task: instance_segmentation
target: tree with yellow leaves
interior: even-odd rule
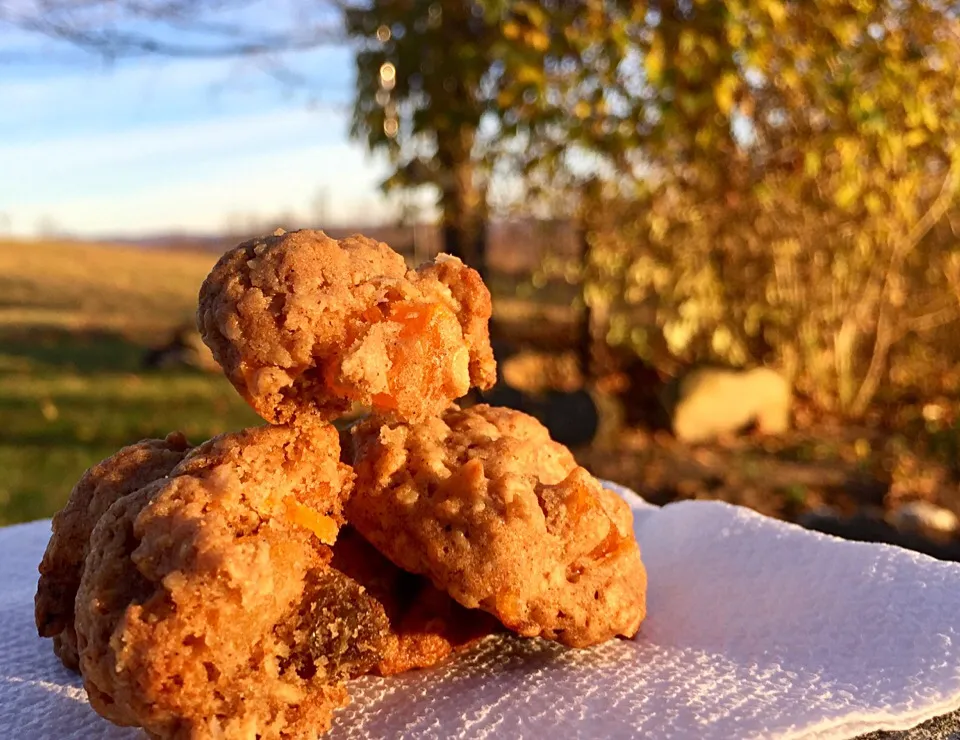
[[[489,1],[506,29],[521,21],[517,54],[547,72],[540,81],[514,79],[513,91],[523,91],[521,104],[501,96],[518,122],[513,132],[530,137],[530,158],[524,163],[533,181],[544,168],[570,169],[571,151],[590,154],[592,195],[582,202],[591,233],[590,300],[611,309],[610,338],[649,353],[651,328],[636,324],[640,313],[656,315],[658,338],[683,360],[718,358],[737,364],[773,360],[796,376],[799,386],[824,404],[861,415],[878,390],[892,345],[910,333],[927,331],[959,316],[954,247],[930,239],[935,227],[956,202],[960,172],[960,21],[949,4],[925,0],[908,3],[872,0],[629,2],[544,3],[540,12],[530,12],[528,3]]]

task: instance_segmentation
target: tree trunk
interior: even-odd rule
[[[465,224],[461,218],[448,218],[445,212],[443,220],[442,233],[442,251],[457,257],[478,271],[484,280],[488,279],[487,258],[487,223],[482,214],[472,214]]]
[[[478,271],[485,280],[488,276],[486,251],[486,190],[477,184],[476,169],[471,154],[475,133],[468,130],[461,130],[458,140],[442,147],[438,154],[438,158],[444,170],[443,186],[441,196],[443,251],[459,258]]]

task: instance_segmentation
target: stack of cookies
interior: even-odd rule
[[[80,672],[94,710],[119,725],[140,726],[157,738],[311,738],[328,729],[334,711],[347,702],[347,679],[371,672],[386,675],[429,666],[502,629],[582,648],[619,636],[633,637],[644,617],[646,579],[627,504],[600,486],[536,420],[512,410],[480,405],[462,409],[453,404],[473,387],[490,388],[496,376],[488,331],[491,298],[478,273],[446,254],[412,272],[387,245],[357,235],[337,242],[318,231],[298,231],[252,240],[223,255],[201,287],[198,314],[199,329],[225,374],[268,425],[225,434],[194,447],[179,433],[129,446],[86,472],[53,522],[53,533],[42,562],[36,602],[36,625],[66,666]],[[341,434],[330,423],[358,403],[372,411]]]

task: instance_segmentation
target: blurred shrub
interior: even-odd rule
[[[554,3],[495,3],[514,43],[499,84],[511,134],[527,141],[524,169],[531,194],[560,184],[577,188],[589,243],[585,297],[597,315],[606,317],[609,338],[655,360],[658,352],[687,360],[711,358],[735,363],[770,361],[780,364],[819,405],[861,415],[885,380],[892,348],[909,337],[923,345],[933,330],[957,319],[960,290],[960,252],[946,223],[960,187],[960,23],[944,3],[813,0],[803,3],[778,0],[675,3]]]

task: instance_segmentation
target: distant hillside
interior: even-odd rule
[[[217,258],[213,252],[173,252],[165,249],[154,251],[137,247],[60,241],[0,241],[0,328],[29,332],[40,327],[75,330],[109,330],[138,335],[161,335],[175,325],[193,320],[199,286]]]
[[[573,223],[562,221],[519,220],[491,223],[488,232],[488,260],[491,268],[501,273],[516,274],[528,273],[537,268],[546,252],[567,257],[575,257],[580,247]],[[336,226],[325,229],[326,233],[337,239],[357,233],[385,242],[413,262],[432,258],[441,248],[440,228],[435,223],[399,226],[370,226],[358,225]],[[222,252],[253,235],[215,235],[167,234],[131,239],[117,239],[112,242],[149,248],[184,251]]]

